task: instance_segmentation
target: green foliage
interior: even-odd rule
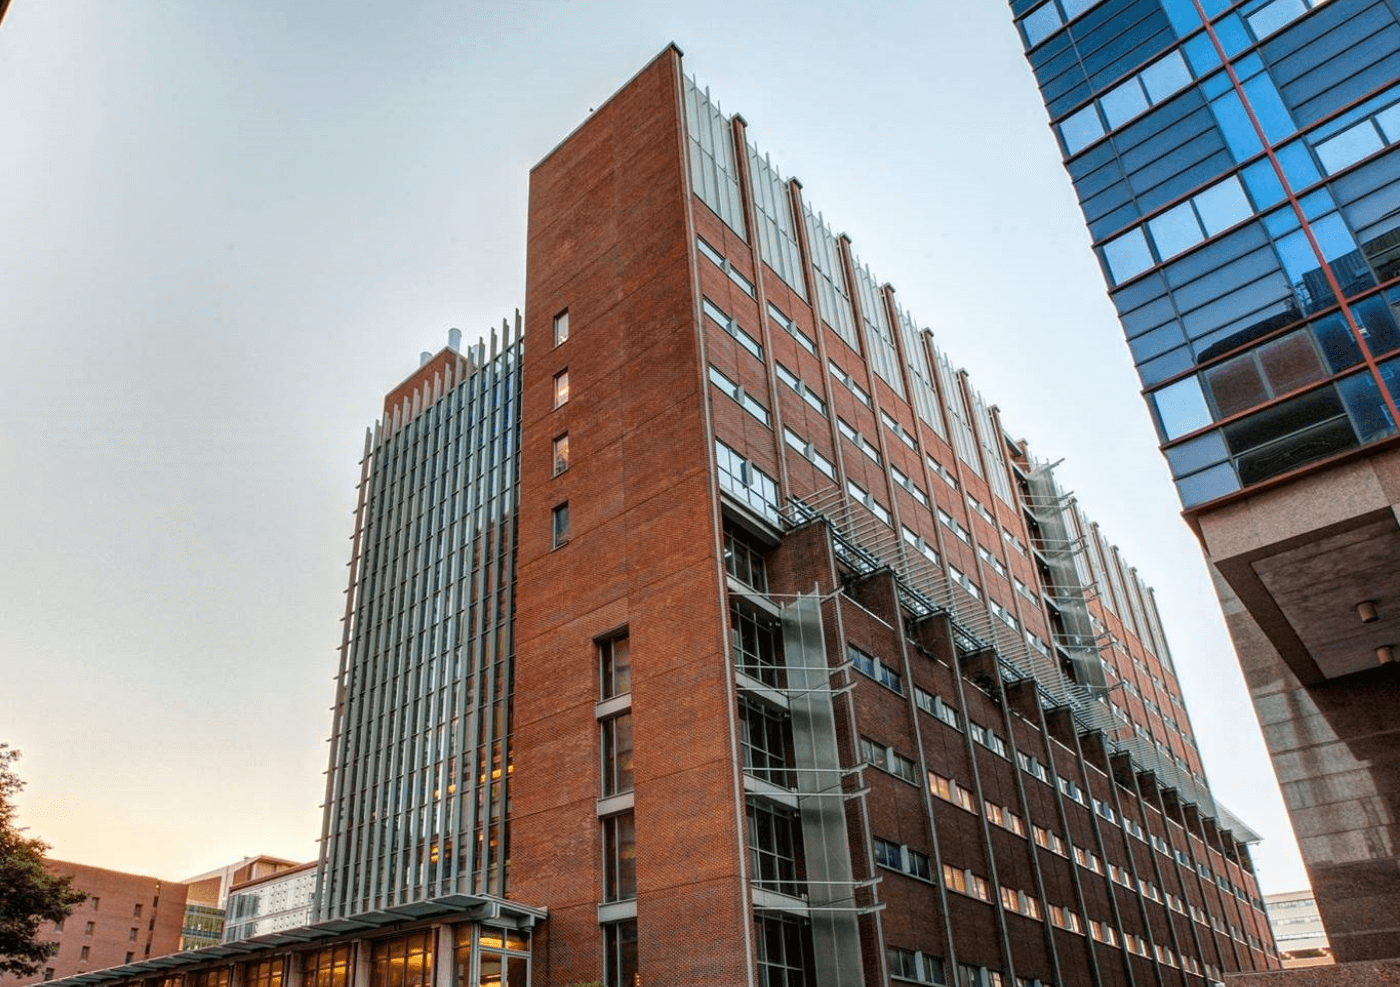
[[[53,876],[44,866],[45,843],[37,839],[26,838],[16,823],[16,812],[13,799],[24,784],[13,769],[21,753],[0,742],[0,976],[8,974],[25,977],[35,974],[54,950],[56,944],[39,940],[38,934],[41,923],[62,921],[87,895],[70,887],[72,878]]]

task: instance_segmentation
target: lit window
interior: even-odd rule
[[[567,308],[554,317],[553,323],[554,333],[554,345],[558,346],[569,338],[569,314]]]
[[[569,534],[569,504],[565,502],[554,507],[552,511],[552,548],[558,548],[568,543]]]
[[[567,369],[556,374],[553,379],[553,408],[558,408],[564,405],[569,400],[569,378]]]
[[[553,442],[553,472],[555,477],[569,468],[569,438],[567,433],[555,438]]]

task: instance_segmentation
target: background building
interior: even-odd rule
[[[1393,4],[1368,0],[1250,0],[1240,3],[1181,0],[1014,0],[1011,5],[1065,157],[1186,513],[1217,575],[1217,588],[1333,946],[1342,961],[1396,956],[1400,930],[1400,799],[1397,647],[1400,643],[1400,460],[1395,429],[1400,388],[1400,149],[1400,15]]]
[[[1284,967],[1291,968],[1331,965],[1334,961],[1315,898],[1310,891],[1265,895],[1265,907]]]
[[[185,884],[51,859],[46,864],[53,873],[73,876],[73,887],[90,895],[66,920],[51,927],[43,937],[58,943],[58,949],[38,975],[31,978],[0,977],[0,983],[7,987],[56,979],[169,954],[179,949],[187,889]]]
[[[237,883],[230,890],[226,907],[223,934],[223,942],[240,940],[309,924],[312,919],[312,906],[316,884],[316,861]]]
[[[241,859],[234,863],[185,879],[189,889],[180,948],[184,950],[195,949],[218,943],[224,939],[226,909],[230,891],[234,886],[301,866],[294,861],[263,855]]]

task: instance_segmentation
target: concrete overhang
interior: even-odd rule
[[[1374,668],[1384,647],[1400,658],[1400,452],[1394,448],[1325,469],[1194,516],[1208,555],[1220,575],[1303,684],[1314,684]]]

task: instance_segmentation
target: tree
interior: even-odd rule
[[[60,922],[88,895],[71,887],[71,878],[52,875],[45,867],[44,855],[49,846],[40,840],[25,837],[16,823],[16,811],[13,798],[24,785],[13,768],[21,753],[4,743],[0,743],[0,976],[7,974],[25,977],[35,974],[54,950],[56,944],[38,939],[39,927],[46,922]]]

